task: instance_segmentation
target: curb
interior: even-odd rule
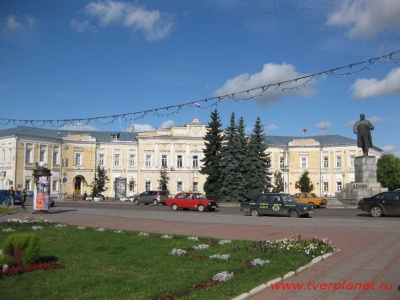
[[[330,257],[335,253],[331,252],[324,254],[324,255],[313,258],[310,263],[306,264],[306,265],[299,268],[295,271],[291,271],[287,273],[281,277],[278,277],[258,286],[252,289],[248,292],[247,293],[243,293],[240,295],[236,297],[231,299],[232,300],[243,300],[248,299],[265,290],[269,288],[273,285],[279,283],[292,277],[296,275],[318,263]],[[338,249],[336,253],[337,253],[341,252]]]

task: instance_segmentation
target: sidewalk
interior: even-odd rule
[[[216,222],[203,222],[160,220],[136,217],[130,217],[123,213],[114,211],[112,216],[106,212],[99,214],[93,214],[60,208],[59,212],[54,211],[42,216],[51,221],[83,226],[101,227],[114,229],[189,235],[194,236],[209,236],[217,238],[259,240],[274,240],[284,238],[290,238],[299,234],[309,237],[329,238],[335,246],[339,248],[340,252],[318,263],[298,274],[284,281],[286,283],[303,284],[303,288],[299,290],[292,289],[280,290],[265,289],[249,298],[253,300],[270,299],[335,299],[339,300],[343,299],[400,299],[398,288],[400,284],[400,224],[398,217],[386,222],[391,228],[385,229],[379,228],[372,230],[358,229],[356,221],[351,229],[334,228],[330,229],[314,227],[305,225],[299,228],[274,225],[248,225]],[[318,283],[326,285],[330,283],[342,283],[343,288],[334,292],[330,289],[322,289]],[[40,214],[32,214],[32,210],[13,214],[11,218],[23,218],[27,216],[41,216]],[[349,288],[357,283],[362,284],[365,288]],[[366,289],[366,284],[373,284],[374,290]],[[0,220],[7,220],[11,216],[1,216]],[[277,218],[277,223],[287,220]],[[249,291],[256,287],[249,286]]]

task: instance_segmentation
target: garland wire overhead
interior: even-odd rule
[[[304,87],[315,78],[320,77],[340,77],[344,78],[347,76],[362,72],[369,69],[369,67],[381,61],[392,61],[397,63],[399,59],[393,57],[400,53],[400,49],[396,51],[383,55],[347,65],[299,77],[285,81],[264,85],[224,95],[201,99],[180,104],[156,108],[143,111],[126,113],[117,115],[93,117],[89,118],[64,119],[54,120],[30,120],[16,119],[0,118],[0,125],[7,125],[12,124],[16,126],[24,126],[43,127],[47,125],[55,127],[60,127],[68,125],[73,125],[78,127],[87,125],[93,123],[104,126],[111,124],[118,120],[124,119],[126,121],[131,121],[143,118],[147,115],[152,114],[159,117],[163,117],[175,114],[184,108],[206,108],[216,106],[221,102],[225,100],[232,100],[249,101],[261,96],[268,90],[272,88],[280,89],[282,92],[295,90]]]

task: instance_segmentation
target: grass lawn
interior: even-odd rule
[[[14,233],[37,232],[41,247],[41,261],[62,263],[64,268],[41,271],[27,272],[20,275],[13,275],[0,280],[1,299],[223,299],[230,299],[257,286],[306,264],[315,256],[334,251],[330,243],[314,240],[297,239],[293,241],[288,240],[275,243],[216,239],[212,238],[194,237],[125,231],[117,231],[109,229],[69,226],[52,223],[39,223],[30,221],[22,223],[18,222],[0,222],[0,248],[6,237]],[[232,275],[230,279],[217,284],[211,279],[218,274],[226,279]],[[182,250],[187,252],[182,255],[175,255]],[[265,260],[270,262],[261,265]]]

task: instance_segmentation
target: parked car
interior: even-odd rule
[[[9,190],[0,190],[0,204],[4,204],[3,203],[7,204],[9,199]],[[14,204],[17,205],[21,205],[21,191],[15,191],[14,194]]]
[[[184,210],[195,209],[201,212],[207,210],[211,211],[215,211],[218,206],[218,202],[214,200],[209,199],[208,200],[204,194],[197,192],[179,192],[172,198],[168,198],[165,200],[165,204],[170,207],[175,211],[176,211],[182,208]]]
[[[168,197],[168,192],[166,191],[153,190],[149,190],[133,196],[133,201],[131,196],[131,198],[129,198],[134,204],[138,205],[142,203],[146,205],[151,204],[156,205],[161,204],[165,205],[165,201]]]
[[[240,210],[245,212],[247,216],[249,214],[253,216],[272,215],[288,216],[293,217],[298,217],[302,216],[307,217],[313,213],[314,204],[306,203],[300,203],[295,201],[292,195],[284,193],[268,193],[256,195],[253,200],[240,203]]]
[[[294,194],[294,198],[296,202],[307,203],[313,204],[314,206],[318,208],[322,206],[326,206],[327,205],[327,201],[326,199],[322,197],[318,197],[315,193],[301,192],[302,193],[298,193]]]
[[[363,211],[368,212],[371,216],[376,217],[380,217],[386,214],[396,214],[400,215],[400,191],[392,191],[390,192],[383,192],[367,198],[364,198],[358,201],[358,208]]]

